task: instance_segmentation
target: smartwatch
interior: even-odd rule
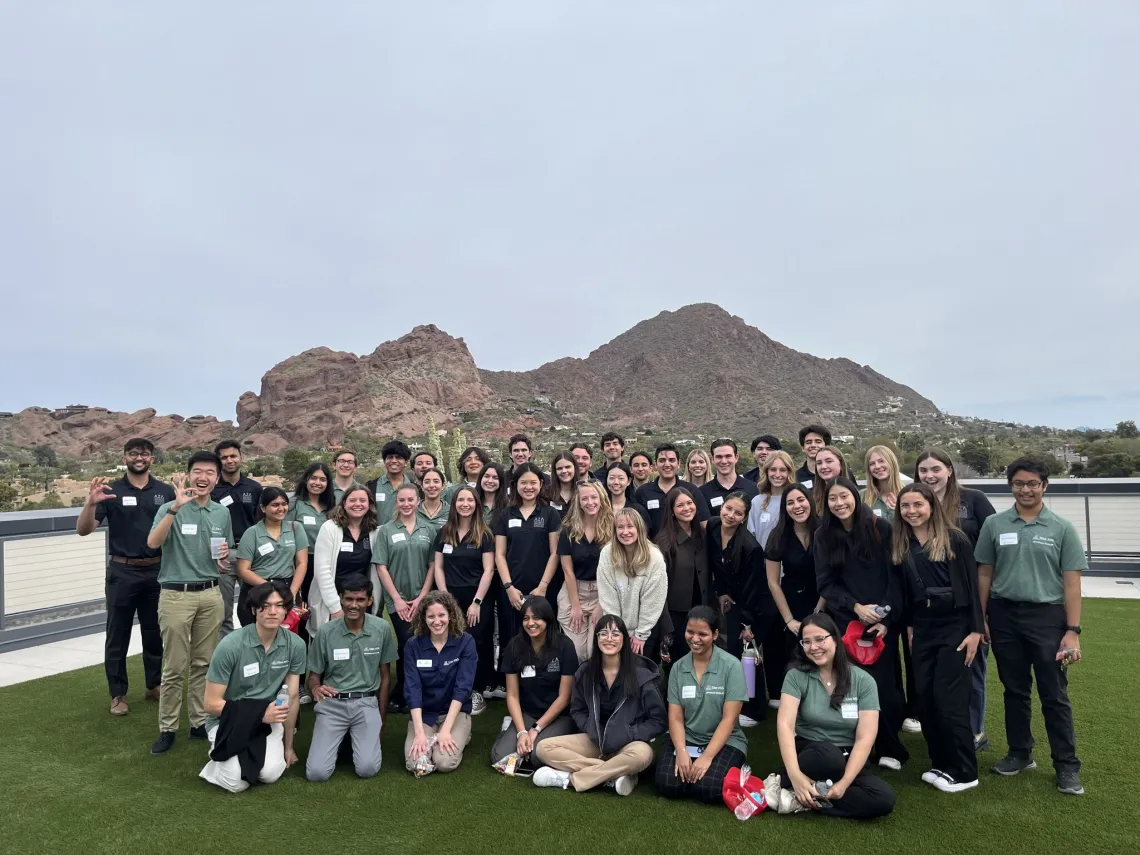
[[[483,601],[482,598],[476,597],[472,600],[473,605],[481,606]]]
[[[1079,636],[1081,633],[1081,627],[1078,623],[1078,625],[1066,625],[1066,631],[1073,632]]]

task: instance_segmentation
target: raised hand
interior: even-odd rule
[[[109,487],[110,479],[103,477],[96,477],[90,482],[87,503],[90,505],[95,505],[107,500],[116,498],[115,494],[111,493]]]
[[[184,506],[194,499],[193,489],[188,482],[189,477],[187,473],[177,473],[172,478],[172,486],[175,492],[175,498],[172,506],[175,511]]]

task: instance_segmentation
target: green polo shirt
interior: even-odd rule
[[[880,496],[871,507],[872,512],[875,516],[883,519],[888,522],[892,522],[895,512],[887,504]]]
[[[434,535],[438,533],[446,522],[450,508],[450,504],[446,500],[441,500],[441,506],[438,514],[434,517],[429,517],[424,511],[423,503],[420,504],[417,510],[417,520],[422,521],[432,527],[434,540]]]
[[[327,519],[327,513],[316,509],[309,501],[295,497],[290,504],[290,508],[286,516],[286,520],[295,522],[304,528],[310,550],[315,546],[317,534],[321,526]]]
[[[417,516],[414,529],[410,534],[400,521],[396,520],[383,524],[378,531],[375,550],[372,555],[372,564],[385,565],[400,595],[407,601],[418,595],[424,583],[430,562],[434,560],[432,548],[435,536],[435,528]],[[390,613],[394,611],[394,602],[385,590],[384,597],[386,606]]]
[[[214,537],[225,537],[230,549],[234,547],[231,515],[227,507],[211,500],[204,506],[193,499],[177,511],[166,540],[162,547],[162,559],[158,579],[159,583],[189,583],[216,580],[219,575],[216,560],[211,557],[210,539]],[[167,502],[157,510],[151,528],[152,532],[170,512],[174,502]]]
[[[268,650],[264,648],[258,636],[256,624],[250,624],[230,633],[218,643],[210,662],[206,677],[208,682],[226,685],[225,700],[273,700],[289,674],[301,675],[305,672],[306,654],[304,641],[297,635],[282,627],[278,631]],[[208,715],[205,723],[207,731],[218,724],[218,718]]]
[[[279,539],[274,540],[266,530],[264,519],[245,531],[238,545],[235,558],[251,562],[251,570],[265,580],[278,579],[293,580],[296,553],[300,550],[308,548],[309,543],[304,526],[294,521],[283,521]]]
[[[395,495],[398,488],[393,486],[389,480],[389,477],[385,474],[378,479],[375,490],[375,495],[378,517],[381,523],[391,521],[396,513],[395,502]],[[412,482],[406,472],[404,478],[399,487]]]
[[[800,700],[795,727],[796,736],[809,740],[823,742],[840,747],[854,746],[859,711],[880,709],[876,684],[871,676],[859,667],[851,666],[850,686],[839,708],[831,708],[831,696],[821,681],[818,671],[805,672],[793,667],[786,673],[781,692]]]
[[[334,491],[335,499],[338,504],[347,490],[336,485],[334,480]],[[348,489],[353,489],[357,487],[363,487],[367,486],[359,482],[354,479],[352,483]]]
[[[474,488],[476,485],[466,481],[467,480],[460,480],[460,481],[447,485],[441,495],[442,500],[450,504],[455,493],[460,487],[466,486]]]
[[[1016,505],[1006,511],[992,515],[984,521],[975,550],[977,564],[993,565],[991,596],[1016,602],[1064,604],[1063,572],[1088,570],[1087,560],[1076,529],[1071,523],[1044,506],[1035,520],[1027,523],[1018,516]]]
[[[711,658],[702,679],[697,681],[694,669],[692,653],[686,655],[671,669],[668,687],[668,703],[681,706],[684,711],[686,744],[703,748],[709,743],[722,719],[723,706],[726,701],[747,702],[748,696],[744,673],[740,661],[719,647],[714,646]],[[727,743],[747,754],[747,740],[737,721]]]
[[[348,628],[343,617],[330,621],[321,627],[310,645],[308,663],[309,671],[320,675],[322,683],[342,692],[376,692],[380,685],[380,665],[394,663],[397,658],[397,644],[392,626],[381,618],[366,613],[362,630],[359,634],[352,633]]]

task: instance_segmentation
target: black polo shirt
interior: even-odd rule
[[[148,475],[147,484],[141,489],[136,489],[125,476],[109,485],[109,490],[116,498],[105,500],[95,506],[95,516],[98,523],[106,521],[108,529],[107,541],[109,554],[113,556],[136,559],[160,557],[161,551],[147,547],[147,538],[152,528],[156,512],[162,505],[175,500],[175,493],[172,487]]]
[[[650,539],[654,539],[659,531],[664,518],[667,493],[660,488],[658,480],[654,478],[636,492],[636,502],[646,508],[650,518]],[[697,508],[696,521],[701,522],[706,521],[711,517],[707,500],[699,487],[678,478],[674,486],[686,487],[693,495]]]
[[[806,462],[798,468],[795,474],[795,481],[810,488],[814,485],[815,474],[808,469]]]
[[[756,467],[743,474],[743,478],[755,484],[758,483],[760,475],[760,468]]]
[[[371,539],[369,534],[362,531],[359,539],[354,539],[348,528],[343,528],[341,545],[336,557],[335,578],[341,578],[356,574],[361,574],[367,577],[370,572],[372,561]],[[382,596],[382,592],[374,592],[378,597]]]
[[[699,488],[709,505],[710,513],[715,516],[719,515],[721,506],[727,496],[737,492],[743,493],[746,499],[746,516],[752,500],[759,492],[756,484],[739,475],[730,489],[725,490],[715,477]]]
[[[221,477],[211,493],[211,499],[226,507],[230,513],[235,542],[239,541],[246,530],[254,525],[257,520],[262,488],[261,484],[239,473],[238,481],[232,485]]]
[[[960,491],[958,515],[958,526],[968,538],[972,546],[976,546],[979,538],[981,528],[986,518],[996,513],[991,503],[984,493],[975,489],[962,487]]]
[[[563,530],[559,536],[558,555],[570,557],[576,582],[595,582],[597,577],[597,571],[600,549],[594,541],[584,539],[580,541],[571,541],[569,531]]]
[[[544,715],[558,697],[562,678],[574,676],[579,665],[576,651],[572,641],[565,635],[560,634],[554,650],[548,651],[546,656],[540,658],[530,651],[530,664],[517,655],[517,645],[513,643],[506,646],[503,657],[502,670],[504,674],[517,674],[519,679],[519,701],[523,712],[537,719]]]
[[[609,467],[614,464],[607,462],[599,468],[590,473],[591,477],[595,480],[600,482],[605,483]]]
[[[524,519],[519,508],[512,506],[502,512],[494,528],[494,535],[507,538],[507,564],[512,584],[524,594],[528,594],[540,583],[550,556],[549,534],[558,532],[561,520],[558,512],[547,505],[540,505],[533,510],[528,518]]]
[[[449,590],[455,588],[478,588],[484,571],[483,564],[483,555],[488,552],[494,553],[494,536],[488,531],[480,545],[473,545],[465,540],[457,545],[444,544],[442,530],[435,537],[433,551],[442,555],[445,582]]]

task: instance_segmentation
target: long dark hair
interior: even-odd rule
[[[832,668],[835,685],[829,704],[832,709],[839,709],[849,692],[851,679],[851,665],[838,627],[833,619],[825,613],[813,613],[802,620],[798,639],[802,642],[804,630],[810,626],[815,626],[830,635],[835,646],[835,652]],[[807,657],[801,643],[795,652],[792,667],[806,673],[817,671],[819,667]]]
[[[603,655],[598,645],[597,635],[603,630],[616,629],[622,634],[622,645],[619,655],[619,669],[613,685],[619,686],[624,697],[629,698],[636,696],[640,690],[636,669],[639,657],[634,654],[630,645],[630,635],[626,625],[620,616],[606,613],[597,623],[594,630],[593,651],[584,666],[588,686],[605,686],[603,670]]]
[[[563,634],[552,606],[544,596],[531,595],[524,600],[519,611],[521,621],[528,609],[536,619],[546,621],[546,636],[540,649],[536,654],[529,636],[521,625],[518,633],[509,643],[509,654],[521,665],[545,668],[548,662],[557,654]]]
[[[326,478],[326,489],[320,494],[319,499],[321,506],[320,510],[327,514],[336,504],[334,481],[333,477],[327,465],[321,461],[316,461],[308,467],[295,485],[294,498],[309,501],[309,493],[307,482],[315,472],[322,471]]]
[[[616,468],[624,472],[628,479],[629,483],[624,493],[626,504],[630,505],[635,503],[635,493],[633,477],[631,469],[625,462],[617,461],[606,467],[605,473],[603,479],[607,493],[609,495],[608,480],[608,476],[611,471]]]
[[[491,508],[491,518],[488,525],[493,527],[502,511],[508,507],[508,497],[510,493],[510,485],[503,466],[493,461],[484,466],[480,473],[476,482],[476,493],[479,500],[480,512],[485,506],[486,494],[482,486],[483,476],[489,471],[493,471],[499,476],[499,487],[495,493]]]
[[[730,541],[730,560],[734,574],[742,569],[741,562],[741,556],[745,548],[750,545],[755,548],[760,544],[746,526],[746,522],[741,522]],[[739,501],[744,505],[746,518],[751,503],[742,492],[736,491],[725,497],[721,507],[733,500]],[[721,519],[719,515],[715,519],[709,521],[709,537],[720,536]]]
[[[458,459],[456,468],[457,470],[457,476],[460,482],[466,482],[467,478],[466,463],[467,458],[474,454],[484,467],[491,462],[491,458],[484,449],[476,446],[471,446],[463,450]]]
[[[787,499],[791,493],[798,492],[808,500],[812,507],[806,522],[809,532],[808,551],[810,555],[812,545],[818,526],[818,522],[811,493],[801,483],[789,482],[780,497],[779,521],[769,536],[768,543],[764,544],[766,560],[782,561],[795,534],[795,521],[787,511]]]
[[[577,471],[577,465],[569,451],[555,453],[551,461],[549,483],[545,487],[541,494],[547,502],[562,503],[561,486],[555,470],[558,462],[567,461],[574,467],[574,474],[569,484],[571,489],[572,497],[578,480]]]
[[[535,464],[529,462],[513,469],[511,480],[511,489],[510,506],[515,507],[521,507],[522,499],[517,486],[519,478],[525,474],[533,474],[540,479],[540,488],[535,499],[536,507],[541,507],[549,503],[542,487],[543,473]]]
[[[879,531],[877,520],[872,511],[861,499],[855,483],[848,478],[840,477],[829,482],[823,497],[822,514],[818,530],[816,545],[821,550],[827,564],[837,570],[842,569],[849,558],[857,556],[866,560],[872,560],[877,553],[888,553],[890,543],[884,543]],[[850,490],[855,504],[850,533],[845,529],[841,520],[833,515],[827,500],[831,493],[836,487]]]
[[[269,486],[263,489],[260,496],[259,505],[257,513],[257,518],[259,522],[265,519],[265,508],[272,502],[277,499],[284,499],[288,505],[288,495],[282,488]]]
[[[666,496],[666,504],[664,518],[655,542],[662,552],[668,566],[673,567],[676,561],[677,547],[682,531],[674,512],[674,504],[681,494],[688,496],[699,509],[694,493],[686,487],[676,485]],[[698,550],[705,550],[704,530],[695,516],[690,525],[692,538]]]
[[[844,477],[854,483],[855,479],[851,473],[849,465],[844,454],[837,448],[829,444],[819,450],[816,454],[826,451],[836,456],[840,462],[840,475],[830,481],[826,481],[818,476],[818,471],[813,480],[813,495],[817,513],[822,514],[821,507],[826,506],[826,494],[830,482]],[[861,493],[856,491],[856,496],[861,502]]]
[[[913,477],[915,482],[921,482],[919,475],[919,465],[929,459],[933,459],[943,464],[949,470],[948,479],[942,502],[942,506],[950,520],[956,524],[959,518],[960,490],[953,461],[947,452],[940,448],[933,447],[922,450],[916,460]]]

